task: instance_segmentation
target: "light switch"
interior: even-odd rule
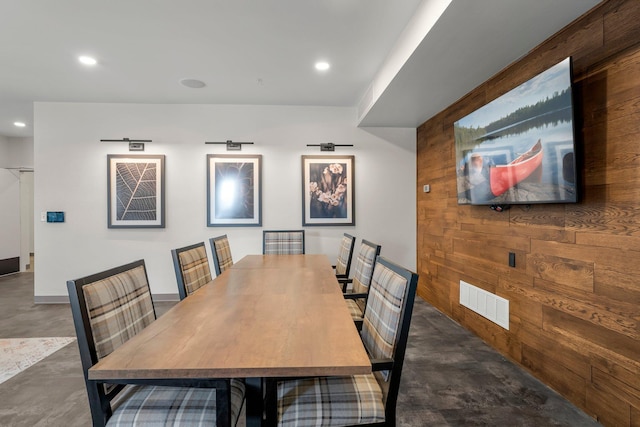
[[[41,212],[41,222],[45,222],[47,218],[47,216],[46,212]]]
[[[430,185],[427,184],[423,186],[423,192],[428,193],[430,192]]]

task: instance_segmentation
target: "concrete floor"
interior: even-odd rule
[[[494,351],[479,339],[418,298],[415,305],[397,409],[397,425],[405,426],[600,426],[595,421],[556,393]],[[54,427],[91,426],[91,421],[77,347],[75,341],[0,385],[0,426],[41,426]],[[33,272],[0,277],[0,338],[75,336],[69,306],[65,304],[51,305],[34,305],[33,300]],[[167,310],[174,303],[157,303],[158,315]]]

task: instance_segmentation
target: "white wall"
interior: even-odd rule
[[[16,170],[3,169],[16,167],[15,150],[16,141],[12,138],[7,138],[0,135],[0,260],[11,258],[20,257],[21,253],[20,224],[20,173]]]
[[[18,172],[0,168],[0,260],[15,258],[20,256],[20,190]]]
[[[59,210],[66,212],[66,222],[53,224],[35,222],[35,248],[38,258],[35,271],[35,301],[52,301],[67,294],[64,282],[141,258],[145,259],[153,294],[177,294],[170,249],[198,242],[222,234],[228,234],[234,259],[262,252],[262,230],[269,228],[301,228],[301,154],[320,154],[319,148],[305,147],[309,143],[329,142],[356,145],[337,149],[336,155],[355,154],[356,227],[306,227],[307,253],[324,253],[334,261],[342,233],[346,232],[382,244],[382,254],[411,269],[415,269],[415,205],[415,129],[362,130],[356,127],[355,108],[248,106],[35,103],[35,211]],[[154,140],[146,145],[145,154],[166,154],[166,229],[107,229],[106,154],[127,154],[129,149],[125,143],[100,143],[100,139],[116,139],[125,137]],[[226,154],[224,146],[204,145],[205,141],[228,140],[255,142],[253,146],[243,146],[241,154],[263,154],[263,227],[206,227],[206,153]]]
[[[8,167],[17,168],[24,170],[19,173],[19,182],[20,194],[19,198],[20,222],[20,271],[26,271],[27,267],[30,263],[30,254],[34,252],[34,221],[33,198],[34,173],[24,171],[33,168],[33,138],[27,137],[10,137],[5,139],[7,140],[7,163]]]
[[[10,166],[10,153],[9,149],[8,138],[1,135],[0,136],[0,168],[5,168]]]
[[[27,137],[6,137],[8,148],[8,162],[11,167],[22,168],[33,168],[33,138]]]
[[[33,237],[34,229],[33,194],[33,172],[25,172],[20,170],[33,168],[33,138],[27,137],[0,137],[0,168],[10,168],[11,172],[19,181],[18,186],[19,190],[18,199],[11,202],[6,198],[0,199],[0,206],[4,209],[18,209],[18,223],[0,223],[0,248],[9,244],[2,241],[6,232],[10,232],[13,236],[17,231],[19,238],[18,255],[20,259],[20,271],[26,271],[26,267],[30,262],[30,253],[34,253],[34,241]]]

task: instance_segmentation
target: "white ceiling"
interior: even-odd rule
[[[407,32],[402,32],[428,4],[442,0],[57,0],[0,0],[0,136],[33,136],[33,101],[152,103],[178,103],[357,106],[381,69],[393,59],[391,53],[407,46]],[[360,121],[361,126],[416,126],[443,109],[598,3],[601,0],[454,0],[404,64],[395,64],[397,75],[380,90],[380,97]],[[202,79],[208,86],[194,90],[178,84],[182,78]],[[78,55],[94,55],[99,65],[88,69],[77,62]],[[320,74],[312,66],[320,58],[332,63],[329,71]],[[13,126],[14,120],[28,123],[24,130]]]

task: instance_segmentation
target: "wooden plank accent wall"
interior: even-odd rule
[[[640,0],[608,0],[577,20],[445,110],[421,125],[417,132],[417,260],[420,277],[418,294],[604,424],[612,426],[640,426]],[[499,214],[485,206],[457,205],[453,122],[468,114],[567,57],[572,55],[577,138],[580,149],[581,199],[577,204],[515,206]],[[505,330],[458,304],[460,279],[510,300],[510,330]],[[516,253],[516,268],[508,267],[508,252]],[[422,193],[423,184],[431,184],[431,193]]]

